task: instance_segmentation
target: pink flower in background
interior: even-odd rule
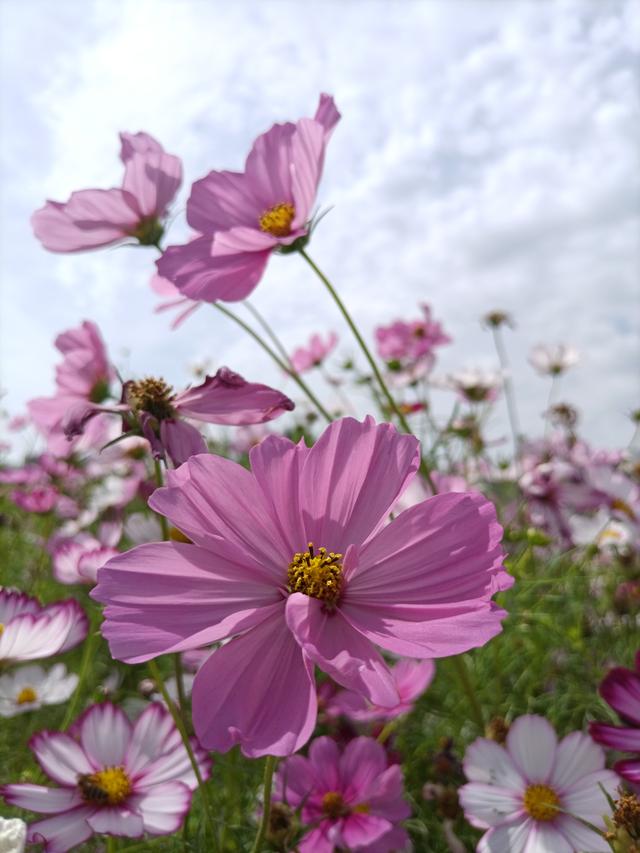
[[[141,132],[135,134],[121,133],[121,159],[125,167],[122,188],[90,189],[73,192],[66,204],[50,201],[32,215],[32,225],[35,235],[47,250],[57,252],[77,252],[109,245],[133,238],[145,245],[156,244],[162,236],[163,228],[161,221],[181,185],[182,169],[180,159],[166,153],[158,142],[148,134]]]
[[[376,328],[375,332],[378,354],[386,361],[398,361],[404,366],[427,359],[433,359],[435,347],[452,342],[451,338],[444,332],[440,323],[432,319],[431,310],[428,305],[422,303],[421,308],[424,318],[419,320],[409,321],[396,320],[389,325]]]
[[[63,664],[56,664],[47,671],[37,664],[30,664],[19,668],[12,672],[0,676],[0,717],[11,717],[38,709],[46,705],[59,704],[68,700],[76,689],[79,679],[75,673],[68,673]]]
[[[597,722],[591,723],[590,733],[594,740],[614,750],[636,754],[634,758],[619,761],[613,766],[617,773],[635,786],[640,786],[640,650],[635,656],[635,670],[618,667],[611,670],[600,685],[600,695],[619,715],[624,725],[620,726]]]
[[[570,368],[578,364],[580,357],[576,348],[570,345],[559,343],[560,344],[548,345],[539,344],[533,347],[530,353],[529,358],[530,363],[539,374],[552,376],[559,375],[565,372]]]
[[[584,820],[605,831],[603,816],[611,811],[603,789],[614,796],[619,780],[615,773],[605,769],[605,752],[583,733],[574,731],[558,742],[554,729],[544,717],[524,714],[511,725],[505,748],[490,739],[478,738],[466,751],[463,769],[470,782],[459,789],[459,797],[467,819],[473,826],[488,830],[477,846],[478,853],[523,853],[527,851],[547,851],[555,853],[572,853],[576,850],[603,853],[610,850],[608,842],[599,834],[585,825]]]
[[[327,335],[326,340],[323,340],[321,336],[317,334],[312,335],[307,346],[298,348],[294,350],[291,356],[291,361],[295,370],[299,373],[304,372],[321,365],[328,355],[334,350],[339,338],[333,331]]]
[[[67,584],[86,583],[91,584],[95,583],[98,569],[110,559],[119,553],[116,548],[105,544],[90,534],[83,533],[72,539],[61,540],[54,544],[52,556],[53,575],[60,583]]]
[[[114,371],[109,362],[105,346],[96,323],[84,321],[80,326],[62,333],[55,339],[55,345],[65,358],[56,368],[56,394],[51,397],[36,398],[28,402],[28,409],[34,424],[47,439],[49,451],[58,456],[67,456],[81,444],[77,442],[70,443],[64,432],[64,425],[69,413],[89,403],[97,404],[108,396],[110,383],[114,377]],[[103,418],[96,420],[81,446],[94,446],[104,442],[107,426]]]
[[[168,247],[156,263],[160,275],[174,283],[183,296],[202,301],[235,301],[244,299],[253,291],[262,276],[270,255],[277,248],[290,246],[298,239],[306,236],[318,185],[322,174],[326,144],[340,116],[331,97],[322,94],[314,119],[304,118],[295,123],[277,124],[256,140],[247,158],[244,172],[214,171],[193,184],[187,207],[187,221],[201,236],[184,245]]]
[[[326,713],[330,716],[345,716],[356,722],[366,722],[376,720],[389,720],[412,711],[416,699],[427,689],[435,674],[435,664],[431,660],[415,661],[406,659],[399,661],[389,668],[396,686],[399,698],[399,703],[391,708],[369,704],[362,695],[351,691],[341,690],[327,702]]]
[[[402,771],[399,765],[387,766],[387,757],[384,748],[371,738],[359,737],[351,741],[341,753],[336,743],[328,737],[318,737],[311,744],[308,757],[292,756],[279,766],[275,780],[274,799],[284,803],[296,810],[300,808],[302,821],[311,827],[295,848],[302,853],[332,853],[337,849],[377,851],[389,853],[403,849],[409,844],[408,835],[396,824],[410,815],[410,809],[403,797]]]
[[[7,802],[15,806],[50,816],[29,825],[28,843],[44,842],[48,853],[65,853],[96,834],[135,837],[172,834],[179,829],[190,806],[192,794],[197,782],[180,736],[168,712],[158,703],[151,704],[132,725],[122,711],[109,702],[91,707],[76,721],[68,733],[44,731],[32,737],[29,745],[42,769],[58,786],[53,788],[30,784],[8,784],[0,789]],[[211,761],[193,740],[194,752],[204,780],[210,776]]]
[[[0,590],[0,663],[41,659],[52,656],[73,648],[85,639],[88,631],[88,620],[81,606],[73,598],[43,606],[38,600],[16,590],[4,588]]]
[[[202,303],[195,301],[183,296],[175,285],[169,280],[158,275],[153,275],[150,282],[151,288],[157,295],[167,298],[167,300],[158,304],[155,308],[155,313],[160,313],[168,310],[177,309],[181,309],[170,325],[172,329],[177,329]]]
[[[13,490],[8,496],[16,506],[28,512],[40,514],[50,512],[56,507],[61,496],[57,489],[49,485],[37,486],[25,491],[19,490]]]
[[[193,694],[193,722],[201,744],[224,753],[238,742],[246,755],[287,755],[299,749],[312,734],[316,718],[315,664],[345,688],[361,693],[373,704],[391,708],[400,702],[397,686],[376,645],[399,655],[423,659],[453,655],[484,644],[499,632],[504,612],[493,604],[490,597],[513,582],[502,567],[501,532],[493,505],[477,494],[438,495],[410,509],[387,524],[388,512],[415,474],[421,456],[416,438],[398,433],[391,425],[345,418],[330,425],[312,448],[272,435],[250,451],[251,472],[223,457],[199,454],[168,476],[168,486],[154,492],[149,505],[185,534],[194,544],[170,542],[142,545],[111,560],[100,571],[92,597],[106,605],[103,629],[114,658],[132,663],[234,637],[210,655],[197,674]]]

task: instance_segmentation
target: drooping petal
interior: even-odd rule
[[[59,784],[74,787],[75,789],[79,775],[92,773],[94,769],[77,741],[65,733],[43,731],[30,738],[29,745],[43,771],[52,779]]]
[[[142,818],[145,831],[154,834],[170,834],[175,832],[180,828],[189,809],[191,798],[191,792],[187,786],[180,782],[170,781],[155,786],[144,793],[133,795],[130,799],[130,806]]]
[[[160,437],[161,443],[173,464],[177,467],[187,461],[190,457],[199,453],[206,453],[208,449],[205,439],[197,428],[183,421],[175,419],[165,419],[160,422]]]
[[[30,824],[27,837],[28,843],[35,844],[44,842],[47,853],[66,853],[92,836],[93,832],[86,819],[93,814],[94,809],[83,806],[47,819]]]
[[[252,184],[244,174],[230,171],[213,171],[193,184],[187,206],[187,221],[192,228],[204,235],[213,235],[216,231],[225,230],[241,225],[258,229],[260,217],[264,209],[254,194]]]
[[[485,828],[498,825],[513,817],[522,811],[522,800],[517,791],[506,787],[488,783],[476,782],[470,782],[459,789],[460,802],[468,821],[474,826],[481,828]]]
[[[604,751],[586,734],[577,731],[571,733],[562,739],[558,745],[554,769],[550,778],[550,785],[555,790],[563,791],[590,774],[605,768],[605,758]]]
[[[194,725],[199,741],[210,750],[226,752],[238,742],[244,755],[254,758],[263,755],[290,755],[303,746],[312,734],[317,714],[317,705],[312,665],[304,659],[301,649],[287,630],[281,613],[266,620],[243,636],[234,639],[214,652],[200,668],[195,679],[192,695]]]
[[[510,728],[507,737],[507,746],[511,758],[528,783],[545,783],[549,780],[555,761],[557,742],[556,734],[550,723],[544,718],[538,715],[522,715],[516,719]]]
[[[53,788],[30,784],[11,784],[3,786],[0,790],[0,794],[12,805],[38,813],[51,814],[57,814],[75,808],[83,803],[81,796],[77,788]]]
[[[106,767],[122,765],[132,732],[132,726],[125,714],[121,709],[109,702],[91,706],[75,723],[71,731],[79,737],[82,748],[96,770],[100,770]]]
[[[400,700],[391,672],[383,659],[372,644],[353,628],[343,617],[339,608],[329,612],[321,601],[300,593],[295,593],[288,596],[285,610],[287,623],[295,638],[307,656],[338,683],[363,695],[373,703],[388,707],[396,705]]]
[[[183,543],[170,542],[141,545],[111,560],[99,570],[98,583],[90,595],[107,606],[102,631],[109,644],[113,656],[131,663],[144,661],[161,654],[194,648],[216,641],[260,622],[275,608],[281,608],[281,594],[262,567],[232,545],[212,537],[209,550]]]
[[[343,418],[330,424],[308,453],[301,475],[300,502],[308,540],[331,551],[344,553],[350,544],[364,544],[386,518],[389,510],[415,473],[419,464],[419,446],[415,437],[398,433],[390,424],[378,424],[368,416],[363,423],[351,418]]]

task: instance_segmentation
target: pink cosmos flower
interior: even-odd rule
[[[245,299],[259,283],[271,253],[278,248],[290,246],[308,234],[312,208],[322,172],[326,145],[340,116],[331,97],[322,94],[314,119],[304,118],[295,123],[277,124],[256,140],[247,158],[244,172],[213,171],[193,185],[187,205],[187,221],[201,235],[183,246],[170,246],[156,263],[160,275],[174,283],[184,296],[201,301],[235,301]]]
[[[216,455],[196,455],[168,476],[168,486],[155,492],[148,503],[195,543],[168,542],[142,545],[111,560],[100,571],[92,597],[106,605],[103,631],[115,658],[132,663],[234,637],[210,655],[196,675],[193,694],[194,725],[201,744],[222,753],[238,742],[246,755],[287,755],[299,749],[313,733],[317,711],[313,667],[315,663],[342,686],[360,693],[377,706],[395,707],[400,700],[395,682],[376,645],[397,654],[421,659],[453,655],[484,644],[499,632],[504,612],[491,603],[491,595],[513,583],[502,567],[501,532],[493,505],[477,494],[440,494],[411,508],[386,525],[388,513],[420,465],[419,445],[414,436],[399,434],[392,425],[344,418],[331,424],[312,448],[270,435],[250,452],[251,471]]]
[[[410,809],[403,797],[402,771],[398,764],[387,767],[387,757],[384,748],[371,738],[359,737],[351,741],[341,754],[336,743],[328,737],[318,737],[310,745],[308,758],[293,755],[280,765],[276,776],[274,790],[276,799],[296,809],[301,808],[302,821],[313,828],[305,834],[296,847],[301,853],[332,853],[337,849],[353,851],[375,850],[384,853],[401,850],[408,844],[408,835],[396,824],[410,815]]]
[[[177,467],[194,454],[206,452],[207,446],[202,434],[193,426],[186,422],[185,418],[222,425],[256,424],[272,420],[295,407],[294,403],[282,393],[266,385],[247,382],[243,377],[223,366],[214,376],[207,376],[202,384],[177,393],[164,380],[152,378],[126,382],[123,388],[124,403],[109,407],[90,404],[77,407],[66,420],[65,429],[69,436],[81,434],[89,420],[101,411],[117,411],[125,415],[131,413],[138,418],[144,437],[149,441],[155,458],[169,457]]]
[[[85,321],[78,327],[61,333],[55,340],[55,346],[64,356],[63,362],[56,367],[56,394],[51,397],[36,398],[28,402],[28,409],[34,423],[47,439],[49,450],[56,456],[66,456],[79,445],[77,441],[71,444],[64,431],[64,424],[70,412],[91,403],[99,403],[108,396],[110,383],[114,376],[114,371],[109,361],[104,343],[96,323]],[[92,430],[84,439],[83,446],[94,446],[105,441],[105,419],[99,419],[92,425]]]
[[[163,233],[162,221],[182,182],[182,168],[180,159],[166,153],[158,142],[148,134],[141,132],[134,134],[120,133],[121,147],[120,157],[125,167],[122,188],[90,189],[73,192],[66,204],[48,200],[44,207],[34,213],[31,220],[35,235],[46,249],[55,252],[77,252],[114,244],[133,238],[145,245],[156,245]]]
[[[331,332],[324,341],[319,334],[312,335],[306,347],[300,347],[293,351],[291,357],[291,361],[295,370],[299,373],[304,372],[321,365],[326,358],[334,349],[338,341],[337,333]]]
[[[459,797],[467,819],[473,826],[489,830],[481,839],[477,847],[478,853],[544,853],[572,853],[576,850],[603,853],[610,849],[604,838],[580,821],[584,820],[605,831],[603,816],[611,811],[600,785],[612,796],[619,781],[615,773],[605,769],[605,752],[583,733],[574,731],[558,742],[554,729],[544,717],[524,714],[510,726],[505,748],[490,739],[478,738],[467,750],[464,761],[465,774],[470,781],[459,789]]]
[[[39,514],[51,512],[56,506],[61,496],[57,489],[49,485],[37,486],[25,491],[19,490],[14,490],[8,495],[15,505],[27,512]]]
[[[423,319],[411,321],[396,320],[388,326],[377,327],[375,331],[378,353],[385,361],[398,361],[404,366],[418,362],[426,358],[432,358],[434,348],[451,342],[451,338],[444,332],[440,323],[432,319],[431,307],[422,303],[420,307],[424,315]]]
[[[119,553],[116,548],[105,544],[95,537],[86,533],[81,533],[75,538],[59,540],[54,544],[52,558],[53,574],[60,583],[67,584],[87,583],[91,584],[95,583],[98,569],[110,559]]]
[[[7,802],[19,807],[51,816],[30,825],[28,835],[29,843],[44,842],[47,853],[65,853],[91,837],[94,833],[128,837],[171,834],[179,829],[188,810],[197,782],[180,736],[168,712],[158,703],[151,704],[132,725],[122,711],[108,702],[91,707],[76,721],[68,733],[44,731],[34,735],[29,744],[43,771],[57,783],[58,788],[29,784],[8,784],[0,789]],[[210,776],[211,761],[193,740],[193,747],[203,778]]]
[[[590,733],[594,740],[608,747],[619,751],[637,753],[634,758],[619,761],[613,766],[617,773],[635,786],[640,785],[640,650],[635,656],[635,670],[618,667],[611,670],[600,685],[600,695],[619,715],[624,725],[617,726],[596,722],[590,724]]]
[[[72,648],[84,640],[88,631],[88,620],[82,608],[73,598],[43,606],[37,600],[17,590],[2,588],[0,592],[0,663],[40,659],[59,654]]]
[[[400,700],[394,707],[385,707],[368,703],[363,696],[352,691],[341,690],[326,704],[326,713],[330,716],[345,716],[355,722],[367,722],[375,720],[390,720],[412,711],[415,701],[427,688],[435,676],[435,664],[431,660],[415,661],[405,659],[397,662],[390,669]]]

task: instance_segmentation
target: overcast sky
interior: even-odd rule
[[[64,201],[74,189],[120,185],[117,131],[147,130],[184,161],[185,179],[168,242],[180,242],[185,234],[184,206],[191,183],[213,169],[240,169],[254,137],[275,122],[313,114],[320,91],[332,93],[344,117],[330,143],[318,202],[333,208],[316,233],[309,252],[330,276],[366,331],[393,318],[416,316],[418,302],[429,302],[455,342],[442,350],[438,371],[495,363],[490,335],[480,327],[479,318],[491,308],[507,309],[516,318],[517,331],[507,333],[525,430],[539,432],[548,386],[525,361],[534,343],[562,341],[578,346],[583,364],[565,376],[561,396],[581,408],[584,433],[598,445],[626,445],[632,431],[626,414],[639,404],[640,270],[638,54],[640,18],[633,0],[518,3],[498,0],[276,1],[227,3],[205,0],[0,0],[2,159],[0,239],[2,406],[17,415],[29,398],[53,392],[54,335],[89,318],[99,323],[115,361],[132,375],[160,374],[180,387],[190,380],[186,365],[206,357],[244,373],[247,378],[281,384],[280,376],[245,337],[212,309],[205,307],[174,333],[166,315],[152,313],[157,300],[148,287],[155,251],[121,248],[68,256],[46,253],[31,234],[28,216],[48,198]],[[291,348],[313,332],[337,328],[344,353],[356,351],[333,306],[301,258],[273,257],[253,299]],[[444,413],[448,402],[442,394],[436,402]]]

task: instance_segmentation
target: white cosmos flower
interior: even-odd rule
[[[56,664],[48,672],[40,665],[27,665],[7,674],[0,676],[0,717],[10,717],[38,709],[44,705],[64,703],[75,690],[78,682],[78,675],[67,672],[64,664]]]
[[[540,344],[533,347],[529,356],[529,361],[536,371],[542,375],[559,375],[578,363],[580,359],[577,349],[571,345],[559,343],[558,344],[546,345]]]
[[[0,817],[0,853],[23,853],[25,847],[27,828],[26,823],[20,819],[16,818],[12,819],[7,819]]]

